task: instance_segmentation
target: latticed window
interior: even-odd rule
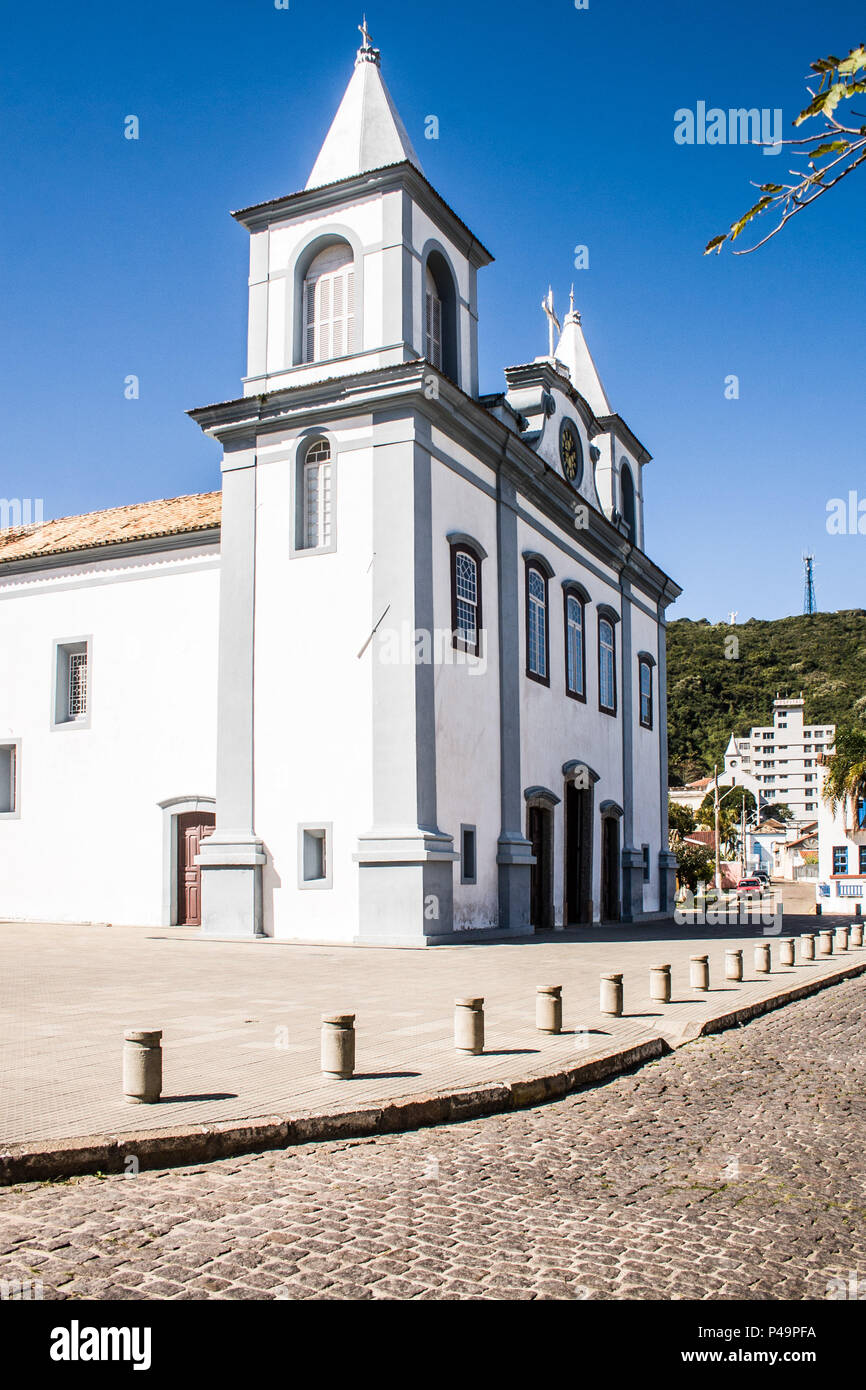
[[[543,679],[547,679],[547,604],[546,583],[543,575],[536,569],[530,569],[528,575],[528,669],[530,673]]]
[[[304,511],[303,548],[317,548],[330,544],[332,535],[332,496],[331,453],[328,441],[319,439],[310,446],[304,460],[303,483]]]
[[[354,266],[351,248],[344,242],[324,249],[313,261],[304,281],[304,361],[309,362],[321,361],[350,354],[354,351]]]
[[[87,651],[69,653],[68,684],[68,708],[67,713],[70,720],[82,718],[87,714]]]
[[[834,875],[846,875],[848,872],[848,851],[847,846],[833,846],[832,857],[833,867],[832,871]]]
[[[640,722],[643,727],[651,729],[653,720],[652,701],[652,669],[647,661],[643,660],[639,664],[640,700]]]
[[[478,567],[475,558],[466,551],[457,551],[455,558],[455,575],[457,636],[467,647],[476,648],[478,640]]]
[[[583,604],[575,594],[568,594],[566,601],[566,644],[567,666],[567,691],[574,695],[584,696]]]
[[[599,622],[599,703],[604,710],[615,710],[616,704],[614,632],[612,622],[603,618]]]
[[[432,365],[441,370],[442,366],[442,302],[433,276],[428,267],[426,274],[425,305],[425,356]]]

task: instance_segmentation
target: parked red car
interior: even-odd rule
[[[742,878],[738,881],[736,891],[739,896],[747,897],[756,896],[762,896],[765,890],[765,885],[757,877]]]

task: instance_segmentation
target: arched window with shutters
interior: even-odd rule
[[[637,544],[636,511],[634,479],[627,463],[624,459],[620,466],[620,483],[621,511],[623,519],[628,529],[628,537],[633,544]]]
[[[638,655],[639,689],[639,722],[642,728],[651,730],[653,726],[653,681],[652,670],[656,660],[648,653],[641,651]],[[732,766],[736,766],[736,760],[732,760]]]
[[[355,325],[354,299],[355,275],[352,249],[346,242],[340,241],[326,247],[316,255],[306,272],[303,288],[303,361],[308,362],[323,361],[348,355],[354,351]]]
[[[428,264],[425,274],[425,357],[437,369],[442,369],[442,302],[435,279]]]

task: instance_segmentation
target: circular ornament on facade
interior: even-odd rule
[[[580,437],[574,422],[569,419],[564,419],[560,429],[560,458],[564,475],[575,488],[579,486],[582,478],[583,468],[583,458]]]

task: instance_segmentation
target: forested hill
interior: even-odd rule
[[[772,724],[772,702],[776,695],[805,696],[805,722],[866,727],[866,610],[845,610],[769,621],[751,619],[735,626],[681,618],[668,625],[669,758],[672,785],[711,773],[714,761],[723,766],[723,754],[731,733],[744,736],[753,725]],[[739,654],[730,642],[736,637]]]

